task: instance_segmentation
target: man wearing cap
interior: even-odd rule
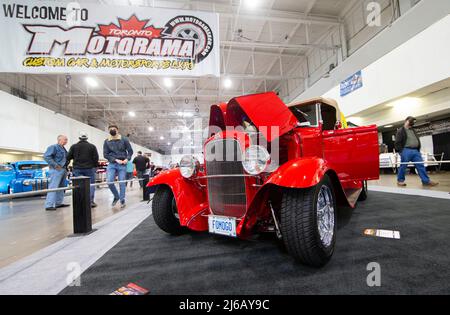
[[[111,125],[108,127],[110,136],[104,141],[103,150],[103,155],[109,162],[107,169],[107,181],[112,184],[108,184],[108,185],[114,197],[112,204],[114,207],[120,199],[121,208],[125,208],[125,196],[126,186],[125,182],[119,183],[120,189],[120,195],[118,192],[116,187],[113,183],[117,175],[119,181],[125,181],[126,177],[127,169],[126,165],[133,155],[133,150],[129,141],[127,138],[119,134],[119,128],[115,125]]]
[[[98,152],[96,146],[88,142],[88,136],[86,132],[81,132],[79,138],[79,142],[71,146],[68,153],[67,158],[68,162],[73,161],[73,173],[74,177],[85,176],[90,177],[90,183],[93,184],[95,183],[96,170],[98,166],[99,157]],[[91,186],[90,193],[91,207],[94,208],[98,205],[94,202],[95,190],[95,186]]]
[[[409,116],[405,121],[404,126],[398,130],[395,143],[395,149],[401,154],[401,165],[398,172],[398,186],[402,187],[406,187],[405,179],[405,175],[407,167],[407,163],[413,162],[419,164],[414,164],[418,172],[424,186],[431,187],[438,185],[438,183],[431,181],[426,171],[420,151],[421,147],[421,143],[419,138],[413,128],[415,124],[416,120],[414,117]]]

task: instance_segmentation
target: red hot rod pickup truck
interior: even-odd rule
[[[149,181],[148,186],[157,186],[152,207],[154,220],[161,229],[171,234],[181,234],[187,229],[243,238],[247,238],[254,233],[273,232],[282,240],[290,254],[302,263],[314,266],[321,266],[327,263],[333,254],[336,237],[336,212],[338,206],[355,207],[357,202],[367,199],[367,180],[379,179],[379,160],[377,126],[348,128],[335,101],[321,98],[287,105],[273,93],[265,93],[234,98],[225,104],[211,106],[209,134],[203,148],[205,161],[203,166],[192,156],[183,157],[178,168],[163,172]]]

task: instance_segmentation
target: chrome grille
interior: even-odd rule
[[[211,209],[214,214],[219,215],[236,217],[240,217],[244,215],[246,210],[246,195],[244,171],[242,164],[242,152],[239,144],[236,140],[230,139],[212,141],[205,146],[206,153],[206,170],[208,178],[207,182],[209,203]],[[221,176],[214,177],[216,174]]]

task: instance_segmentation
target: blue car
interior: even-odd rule
[[[13,163],[0,165],[0,193],[4,194],[25,192],[46,189],[48,186],[48,174],[49,170],[48,165],[45,161],[19,161]]]
[[[10,165],[4,164],[0,164],[0,194],[9,194],[10,192],[10,184],[13,179],[15,179],[15,173],[14,168]]]

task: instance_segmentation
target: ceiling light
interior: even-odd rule
[[[166,144],[170,146],[172,144],[169,142]]]
[[[167,88],[171,88],[173,85],[173,81],[169,78],[164,78],[163,82],[164,84]]]
[[[131,112],[128,112],[128,115],[131,117],[135,117],[136,115],[137,114],[133,111],[129,111]]]
[[[86,77],[85,81],[87,85],[91,86],[89,87],[94,87],[94,88],[98,86],[98,84],[97,80],[92,77]]]
[[[154,131],[154,127],[153,126],[149,126],[148,129],[151,133],[152,132]]]
[[[229,89],[231,88],[233,83],[231,79],[227,78],[223,81],[223,84],[224,88]]]
[[[177,115],[181,117],[190,118],[188,117],[193,117],[194,114],[191,112],[178,112]]]
[[[247,8],[251,9],[255,9],[259,4],[260,1],[258,0],[245,0],[245,4]]]
[[[392,107],[395,112],[398,116],[399,119],[403,119],[407,116],[411,115],[412,112],[421,104],[421,100],[420,98],[410,97],[405,97],[393,102],[388,104],[389,107]]]
[[[389,102],[388,106],[393,107],[403,107],[416,106],[420,104],[420,98],[410,97],[406,97],[390,103]]]
[[[164,140],[164,136],[162,136],[161,135],[160,140]]]

